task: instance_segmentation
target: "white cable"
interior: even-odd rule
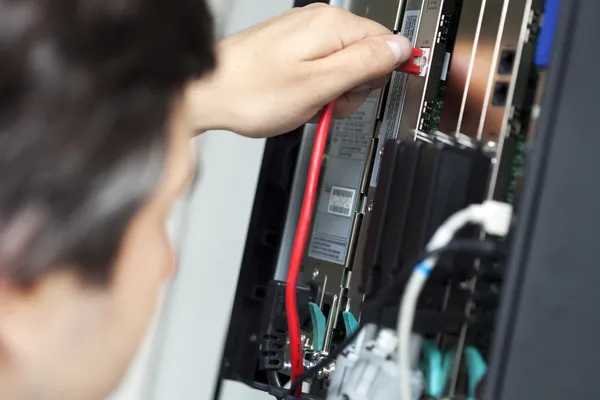
[[[421,292],[439,257],[433,256],[423,261],[415,267],[403,295],[398,317],[397,333],[398,337],[398,357],[400,396],[400,400],[412,400],[411,378],[412,374],[410,349],[412,329],[418,301]],[[441,249],[449,244],[458,231],[469,224],[476,224],[481,226],[486,233],[496,236],[506,236],[510,228],[512,213],[512,208],[509,204],[492,201],[487,201],[482,204],[472,205],[456,213],[450,217],[439,227],[426,247],[426,252],[432,252]]]

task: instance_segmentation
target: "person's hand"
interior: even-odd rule
[[[196,126],[199,130],[226,129],[251,137],[266,137],[290,131],[315,118],[326,104],[337,98],[335,118],[343,118],[357,109],[372,90],[386,84],[389,73],[411,57],[411,45],[406,38],[394,34],[378,23],[357,16],[343,9],[322,4],[293,9],[272,20],[225,39],[217,45],[218,69],[210,76],[192,84],[187,92],[188,102]]]

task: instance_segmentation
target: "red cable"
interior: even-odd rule
[[[291,375],[292,383],[303,373],[303,346],[301,340],[301,331],[297,305],[297,294],[296,290],[303,257],[311,223],[322,162],[334,109],[335,101],[327,105],[319,122],[314,142],[309,168],[304,197],[291,256],[286,286],[286,309],[290,342],[291,361],[292,367]],[[300,397],[302,393],[302,385],[299,385],[294,397]]]
[[[286,311],[287,315],[292,369],[291,374],[292,384],[303,372],[303,346],[301,340],[301,330],[297,306],[297,284],[312,218],[323,157],[334,111],[335,101],[331,101],[324,110],[318,125],[313,147],[303,201],[290,261],[286,286]],[[413,48],[413,57],[397,69],[402,72],[420,73],[421,67],[416,65],[414,58],[422,56],[422,50]],[[295,397],[302,397],[302,385],[300,385],[294,394]]]

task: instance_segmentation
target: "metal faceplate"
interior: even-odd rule
[[[325,350],[328,350],[332,340],[333,328],[337,326],[337,320],[341,311],[352,311],[357,318],[361,300],[360,296],[348,296],[348,290],[351,284],[352,267],[358,235],[362,224],[364,203],[367,195],[365,181],[369,178],[368,171],[373,158],[378,116],[380,112],[380,100],[383,90],[375,90],[355,113],[344,120],[334,122],[330,134],[326,155],[324,160],[315,213],[303,265],[305,280],[317,280],[325,290],[338,294],[329,312]],[[401,0],[384,1],[348,0],[344,1],[331,1],[332,5],[345,8],[360,16],[372,19],[393,30],[396,24],[397,16]]]

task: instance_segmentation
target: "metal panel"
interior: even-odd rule
[[[485,8],[486,0],[471,0],[462,10],[453,53],[450,65],[450,74],[448,75],[444,106],[441,115],[438,129],[442,132],[449,134],[456,132],[458,130],[459,120],[464,105],[463,98],[465,98],[469,83],[472,63],[477,45]]]
[[[361,205],[364,201],[368,167],[372,161],[375,141],[376,120],[379,113],[381,89],[372,93],[360,109],[346,120],[335,122],[330,133],[330,141],[319,188],[319,195],[303,266],[305,280],[316,280],[328,291],[337,293],[339,300],[330,312],[329,327],[336,326],[340,310],[350,309],[349,303],[355,305],[354,311],[357,316],[360,298],[349,301],[346,291],[351,278],[351,268],[354,258],[356,245],[363,215],[361,211]],[[401,0],[382,1],[358,0],[348,1],[331,1],[332,5],[343,7],[359,15],[372,19],[393,31]],[[331,343],[332,330],[328,328],[326,344]],[[295,226],[286,226],[286,230],[295,230]],[[336,193],[345,195],[336,197]],[[283,244],[289,247],[291,243]]]
[[[470,80],[467,89],[466,97],[463,99],[464,107],[458,121],[457,131],[470,137],[476,139],[480,120],[484,108],[485,96],[490,84],[489,80],[495,65],[494,60],[498,40],[502,35],[502,29],[510,0],[487,0],[474,59],[473,63],[470,67]]]
[[[478,129],[475,138],[486,141],[490,150],[496,150],[496,160],[489,185],[488,198],[499,198],[504,201],[506,188],[503,184],[498,185],[500,171],[506,163],[511,164],[514,154],[510,147],[505,145],[505,140],[512,134],[525,136],[522,126],[522,118],[529,118],[531,104],[524,104],[524,96],[519,96],[518,93],[526,93],[530,86],[538,18],[543,1],[537,0],[510,0],[505,3],[506,16],[501,17],[501,24],[498,30],[497,41],[489,55],[490,70],[482,107]],[[455,393],[465,341],[467,337],[469,323],[464,323],[457,347],[457,353],[450,386],[450,395]],[[475,290],[478,283],[477,276],[471,282],[471,290]],[[468,304],[465,311],[468,316],[473,309],[473,304]],[[503,89],[502,98],[496,99],[500,94],[495,92],[499,86]],[[502,57],[507,54],[513,55],[509,60]]]
[[[492,85],[488,87],[486,102],[486,111],[482,113],[477,137],[484,142],[495,142],[498,149],[498,159],[502,157],[505,139],[513,134],[522,134],[521,118],[524,111],[527,116],[531,115],[530,104],[525,104],[534,65],[533,61],[535,48],[535,40],[539,26],[540,17],[544,0],[511,0],[508,10],[503,35],[497,48],[493,72],[491,76]],[[490,185],[490,197],[494,197],[499,170],[501,163],[497,162],[493,173]],[[495,91],[506,90],[505,102],[501,102],[497,97],[502,94]],[[506,59],[506,57],[514,54],[514,59]],[[540,91],[543,87],[543,82],[540,82]]]
[[[510,120],[514,110],[520,110],[524,105],[525,94],[529,85],[530,74],[533,67],[533,61],[539,18],[544,1],[536,0],[511,0],[509,4],[502,34],[495,48],[489,82],[484,103],[484,107],[477,132],[477,138],[484,141],[491,141],[496,142],[503,139],[503,136],[510,133]]]
[[[437,76],[432,76],[428,70],[425,76],[412,75],[407,77],[406,92],[404,105],[402,109],[402,113],[399,117],[398,129],[395,136],[398,138],[413,138],[420,125],[422,112],[424,108],[425,96],[428,90],[428,85],[434,84],[438,88],[441,75],[441,71],[437,71]],[[444,0],[439,0],[435,1],[429,0],[422,3],[421,16],[419,23],[418,35],[415,43],[415,47],[427,50],[428,68],[431,68],[433,59],[441,57],[443,58],[445,53],[436,45],[438,42],[438,32],[444,6]]]

